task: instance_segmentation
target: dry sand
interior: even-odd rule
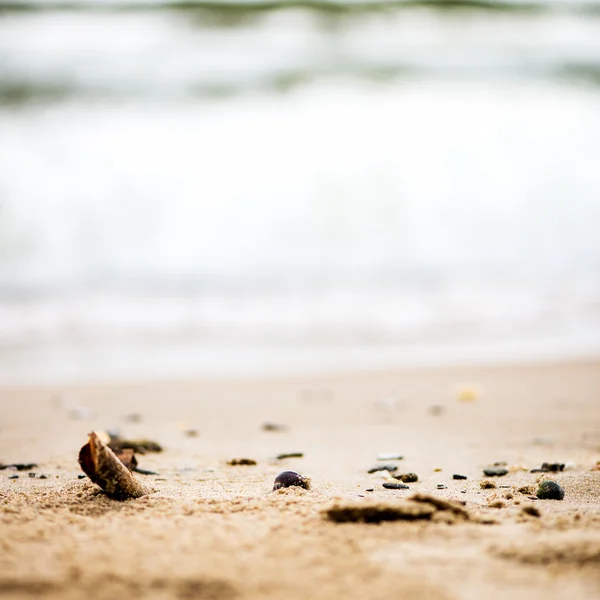
[[[7,469],[0,472],[0,598],[134,598],[268,599],[398,598],[432,600],[517,598],[600,598],[600,471],[592,470],[600,458],[600,362],[562,364],[432,369],[267,381],[167,382],[0,390],[0,463],[37,462],[36,478]],[[139,499],[120,502],[108,498],[87,479],[78,479],[77,453],[91,431],[117,427],[127,436],[154,438],[166,447],[163,453],[138,456],[141,467],[158,471],[158,476],[139,476],[156,491]],[[416,491],[466,502],[469,520],[442,510],[429,520],[341,524],[328,521],[322,512],[332,506],[382,504],[402,507]],[[541,478],[528,470],[546,461],[570,463],[564,472],[549,476],[567,490],[564,501],[537,500],[517,490]],[[384,490],[385,473],[366,474],[380,452],[400,452],[399,472],[416,472],[420,479],[407,490]],[[311,477],[314,488],[271,491],[274,476],[289,468]],[[481,490],[482,467],[505,460],[511,472],[494,480],[498,488]],[[482,389],[471,402],[458,400],[455,386],[475,381]],[[71,417],[72,407],[88,407],[98,415],[89,421]],[[257,466],[227,466],[231,458],[255,458]],[[272,458],[281,452],[303,452],[305,457],[277,461]],[[264,431],[265,421],[287,425],[286,432]],[[540,517],[525,514],[523,507],[539,508]],[[453,472],[467,475],[467,481],[452,480]],[[142,418],[136,423],[124,418],[134,412]],[[198,429],[197,438],[186,435],[186,429]]]

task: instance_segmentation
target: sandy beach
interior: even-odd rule
[[[600,470],[593,470],[600,458],[600,365],[596,362],[465,368],[444,368],[269,380],[155,382],[3,389],[0,393],[0,463],[36,463],[35,476],[9,468],[0,471],[0,595],[4,598],[196,598],[209,599],[302,598],[536,599],[600,597]],[[90,431],[118,430],[124,436],[157,440],[165,451],[137,456],[141,468],[157,471],[159,475],[137,475],[156,491],[141,498],[120,502],[109,498],[82,475],[76,458]],[[463,502],[464,515],[434,508],[431,518],[378,523],[336,523],[326,517],[330,507],[403,506],[417,493]],[[381,453],[400,453],[396,473],[416,472],[419,480],[407,489],[383,489],[389,472],[367,473]],[[283,470],[295,470],[312,479],[312,489],[288,488],[272,492],[274,477]],[[540,478],[555,480],[566,490],[563,501],[535,499]],[[529,473],[544,462],[566,463],[562,473]],[[508,475],[485,478],[482,468],[505,461]],[[228,466],[233,458],[253,458],[255,466]],[[297,452],[304,457],[276,460],[278,454]],[[490,479],[495,487],[482,489],[481,481]],[[267,423],[284,426],[269,432]]]

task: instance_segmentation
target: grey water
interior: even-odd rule
[[[0,383],[177,376],[254,375],[479,361],[512,361],[599,356],[600,343],[600,3],[551,2],[225,3],[139,3],[50,2],[0,2]]]

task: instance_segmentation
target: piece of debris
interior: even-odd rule
[[[496,483],[493,482],[489,480],[484,480],[480,482],[480,488],[483,489],[491,489],[496,488]]]
[[[18,479],[19,477],[19,475],[17,474],[13,474],[9,476],[8,479]]]
[[[86,475],[84,474],[79,474],[78,477],[78,479],[85,479],[86,477]]]
[[[468,477],[460,474],[453,474],[453,479],[456,480],[466,480],[467,478]]]
[[[483,471],[484,475],[488,476],[489,477],[498,477],[503,476],[509,473],[508,469],[504,467],[490,467],[488,468],[484,468]]]
[[[227,462],[228,465],[233,466],[253,466],[257,465],[257,461],[253,459],[245,458],[234,458]]]
[[[470,520],[470,515],[462,503],[447,500],[426,494],[416,494],[410,498],[392,503],[378,503],[373,500],[340,504],[335,504],[323,512],[324,516],[330,520],[337,523],[353,522],[366,523],[380,523],[386,521],[432,519],[436,513],[448,513],[459,519]]]
[[[390,482],[383,482],[382,486],[387,489],[410,489],[410,487],[409,486],[402,483]]]
[[[401,503],[388,504],[384,503],[378,503],[370,501],[351,502],[343,504],[336,504],[322,512],[327,519],[336,523],[345,523],[349,522],[375,524],[388,521],[430,519],[437,511],[434,506],[416,503],[406,500]]]
[[[535,517],[539,517],[542,515],[541,514],[538,508],[534,506],[530,505],[525,505],[521,510],[522,513]]]
[[[39,479],[46,479],[48,478],[47,475],[43,474],[40,474],[39,477]]]
[[[377,458],[378,461],[380,461],[403,460],[404,456],[400,454],[394,453],[384,453],[378,455]]]
[[[124,416],[124,420],[131,423],[141,423],[143,420],[143,416],[139,413],[131,413]]]
[[[6,469],[13,468],[19,471],[28,471],[34,468],[36,468],[39,466],[35,463],[14,463],[10,464],[0,464],[0,470],[4,470]]]
[[[474,402],[479,400],[482,396],[484,392],[483,388],[481,385],[474,383],[470,384],[463,384],[456,386],[455,391],[455,396],[458,401],[465,402]]]
[[[292,452],[290,453],[283,453],[276,456],[277,461],[278,460],[282,460],[290,458],[301,458],[305,455],[301,452]]]
[[[36,477],[36,473],[34,472],[29,472],[28,475],[30,478],[34,478]]]
[[[367,492],[373,492],[374,490],[374,488],[368,488],[364,490]]]
[[[288,427],[286,425],[270,422],[266,422],[262,425],[262,429],[263,431],[272,432],[282,432],[287,431]]]
[[[447,489],[447,486],[443,484],[437,484],[436,488],[439,490],[446,489]]]
[[[115,452],[119,452],[123,450],[129,449],[138,454],[144,454],[148,452],[153,453],[158,453],[163,451],[162,447],[158,442],[147,439],[130,440],[119,437],[111,437],[109,442],[108,447]]]
[[[305,477],[298,473],[293,471],[284,471],[277,476],[274,481],[273,491],[283,488],[297,486],[306,489],[310,489],[311,481],[309,478]]]
[[[139,480],[134,477],[129,469],[121,462],[110,448],[102,442],[96,433],[91,432],[88,441],[81,449],[79,455],[79,462],[83,471],[90,479],[110,496],[116,499],[121,500],[140,497],[151,492]]]
[[[376,465],[367,470],[369,474],[371,474],[382,471],[387,471],[391,473],[396,471],[399,467],[397,465],[389,464],[384,464],[380,465]]]
[[[532,473],[563,472],[565,468],[565,463],[550,463],[544,462],[541,467],[535,468],[530,471]]]
[[[539,485],[536,495],[538,499],[544,499],[563,500],[565,493],[564,489],[557,483],[553,481],[547,480],[543,480]]]
[[[409,472],[411,473],[406,473],[392,476],[395,478],[405,483],[413,483],[418,481],[418,475],[415,473]]]

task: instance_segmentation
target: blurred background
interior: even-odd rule
[[[198,376],[264,375],[490,361],[600,356],[600,2],[596,0],[433,0],[377,1],[263,0],[235,2],[0,1],[0,383]]]

